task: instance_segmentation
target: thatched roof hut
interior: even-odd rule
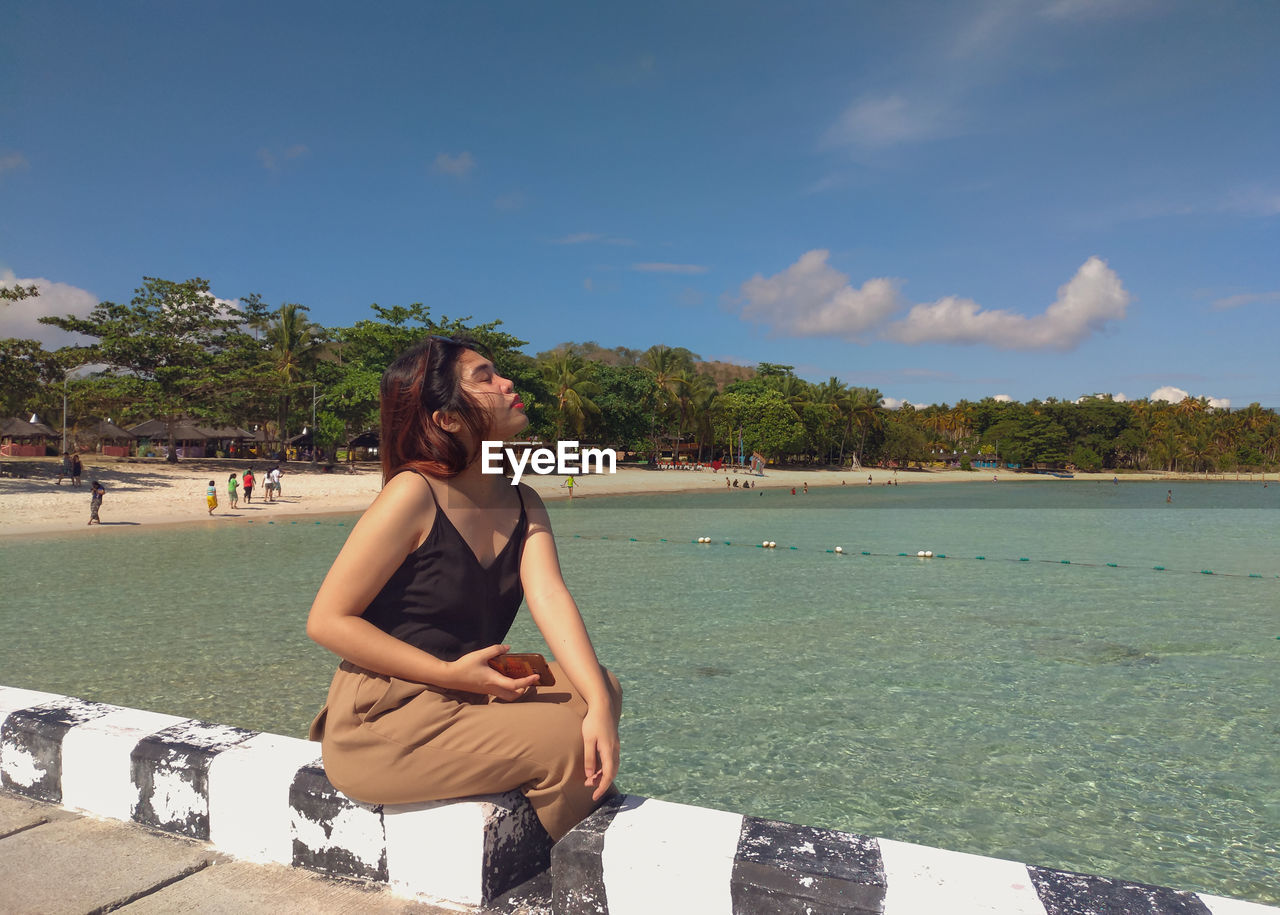
[[[57,432],[42,422],[33,423],[18,417],[11,417],[0,420],[0,437],[11,440],[20,439],[33,439],[57,436]]]
[[[167,440],[169,436],[169,425],[165,420],[153,419],[129,428],[129,433],[138,438],[147,438],[155,440]],[[187,419],[180,419],[173,422],[173,437],[175,441],[207,441],[211,436],[207,431],[200,428]]]
[[[57,437],[57,433],[47,425],[38,421],[33,423],[18,417],[0,419],[0,454],[12,457],[44,456],[48,441]]]
[[[75,426],[77,437],[83,437],[106,441],[128,441],[134,439],[136,435],[108,420],[97,419],[78,421]]]

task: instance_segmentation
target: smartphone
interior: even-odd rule
[[[544,657],[538,653],[520,653],[510,652],[490,660],[489,665],[495,670],[509,678],[518,679],[537,674],[539,678],[538,686],[550,686],[555,684],[555,679]]]

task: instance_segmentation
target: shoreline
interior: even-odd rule
[[[264,477],[270,462],[245,462],[229,459],[196,459],[170,464],[158,459],[133,459],[87,455],[80,487],[58,482],[59,458],[0,458],[0,542],[10,537],[123,528],[133,530],[184,524],[222,524],[243,521],[297,520],[363,513],[381,489],[380,467],[373,463],[356,464],[356,471],[322,472],[321,466],[296,461],[283,464],[282,498],[275,502],[264,502],[260,486],[256,488],[257,499],[232,510],[226,495],[227,476],[251,466]],[[1125,483],[1266,482],[1266,473],[1210,475],[1163,472],[1078,473],[1069,479],[1031,472],[976,470],[807,469],[769,468],[762,477],[743,471],[654,470],[623,465],[616,474],[575,475],[577,498],[686,492],[713,492],[726,487],[726,481],[749,479],[762,490],[849,485],[941,485],[951,483],[998,482],[1111,482],[1114,477]],[[562,476],[525,474],[523,479],[547,502],[568,499]],[[100,525],[88,526],[90,481],[99,479],[106,489]],[[219,507],[209,516],[204,495],[211,478],[219,490]]]

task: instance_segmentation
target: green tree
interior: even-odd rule
[[[39,287],[33,284],[25,287],[19,285],[11,287],[4,286],[0,286],[0,303],[8,304],[14,302],[30,297],[34,297],[39,295]]]
[[[40,322],[97,339],[96,343],[80,351],[86,361],[95,361],[132,375],[144,383],[137,387],[138,405],[155,417],[164,419],[169,425],[169,460],[177,461],[172,425],[181,415],[208,416],[220,394],[245,380],[239,373],[229,372],[223,355],[243,316],[236,310],[223,307],[210,292],[208,282],[198,277],[181,283],[146,276],[128,306],[103,301],[86,317],[41,317]]]
[[[543,380],[555,403],[555,441],[563,441],[565,429],[572,430],[581,439],[584,428],[590,418],[599,415],[600,410],[592,398],[600,392],[599,386],[589,378],[591,373],[586,363],[579,357],[570,352],[562,352],[552,356],[541,364]]]
[[[282,442],[287,441],[290,433],[290,414],[293,401],[303,379],[311,377],[315,367],[324,352],[329,339],[327,330],[311,321],[305,316],[309,309],[299,304],[287,303],[280,306],[266,327],[265,340],[277,404],[277,430]]]
[[[34,340],[8,338],[0,340],[0,403],[5,415],[25,413],[46,387],[56,382],[61,383],[61,365],[56,356],[44,350],[40,343]]]
[[[604,363],[590,363],[590,378],[600,389],[592,398],[600,410],[589,427],[592,441],[608,445],[623,451],[638,451],[644,448],[651,429],[652,402],[656,395],[650,375],[635,365],[612,365]]]

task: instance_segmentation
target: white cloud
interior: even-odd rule
[[[1151,401],[1162,401],[1177,404],[1191,396],[1204,397],[1210,407],[1217,409],[1229,409],[1231,401],[1227,398],[1221,398],[1202,395],[1191,395],[1187,391],[1171,385],[1166,385],[1152,392],[1147,399]]]
[[[864,95],[848,107],[824,135],[824,145],[841,147],[882,148],[910,142],[932,139],[952,132],[955,118],[950,108],[930,102],[909,99],[898,93],[882,95]]]
[[[1150,393],[1148,399],[1151,401],[1163,401],[1171,403],[1179,403],[1190,396],[1187,391],[1173,386],[1164,386]]]
[[[853,289],[848,276],[828,265],[829,250],[815,249],[802,255],[798,261],[782,272],[767,278],[758,274],[740,286],[741,315],[747,319],[768,325],[776,332],[793,336],[832,335],[851,340],[883,322],[902,305],[897,281],[890,278],[877,278],[866,281],[859,289]]]
[[[1149,8],[1155,8],[1160,5],[1147,0],[1053,0],[1040,11],[1044,17],[1056,20],[1091,20],[1115,18],[1142,12]]]
[[[266,148],[258,149],[257,156],[260,162],[268,171],[277,172],[288,162],[305,156],[309,151],[307,146],[300,144],[296,144],[283,150],[273,150]]]
[[[456,177],[465,177],[476,168],[477,162],[470,152],[465,151],[453,156],[443,152],[439,153],[434,160],[432,168],[435,172]]]
[[[882,402],[885,409],[892,410],[898,410],[907,402],[902,399],[884,396],[886,397],[882,397]]]
[[[992,399],[997,402],[1008,403],[1013,402],[1013,398],[1007,394],[998,394],[994,395]]]
[[[527,199],[524,193],[518,191],[496,197],[493,204],[495,209],[504,212],[509,212],[521,209],[526,205]]]
[[[1213,309],[1224,310],[1254,304],[1280,304],[1280,291],[1273,292],[1240,294],[1217,299],[1212,304]]]
[[[1068,283],[1059,288],[1057,300],[1041,315],[1030,317],[1003,310],[985,310],[971,299],[949,296],[932,303],[915,305],[904,319],[888,327],[886,337],[911,344],[925,343],[986,344],[1002,349],[1073,349],[1090,336],[1102,330],[1108,322],[1123,319],[1130,297],[1116,274],[1099,257],[1090,257]]]
[[[571,234],[550,240],[550,244],[563,245],[573,245],[595,243],[625,246],[632,246],[637,243],[629,238],[612,237],[597,233],[584,232]]]
[[[28,165],[26,158],[20,153],[16,152],[0,156],[0,175],[9,171],[14,171],[26,168]]]
[[[0,286],[10,287],[36,285],[40,295],[0,306],[0,337],[38,340],[47,350],[66,346],[89,345],[94,341],[84,335],[67,332],[55,327],[39,323],[37,319],[43,316],[67,316],[86,317],[99,303],[99,299],[88,291],[63,283],[52,282],[43,278],[18,278],[9,270],[0,271]]]
[[[649,262],[651,263],[635,263],[630,266],[633,271],[644,272],[686,274],[702,274],[708,271],[707,266],[692,264],[662,263]]]
[[[1280,192],[1272,188],[1253,186],[1232,191],[1219,200],[1216,209],[1223,211],[1252,216],[1271,216],[1280,215]]]

